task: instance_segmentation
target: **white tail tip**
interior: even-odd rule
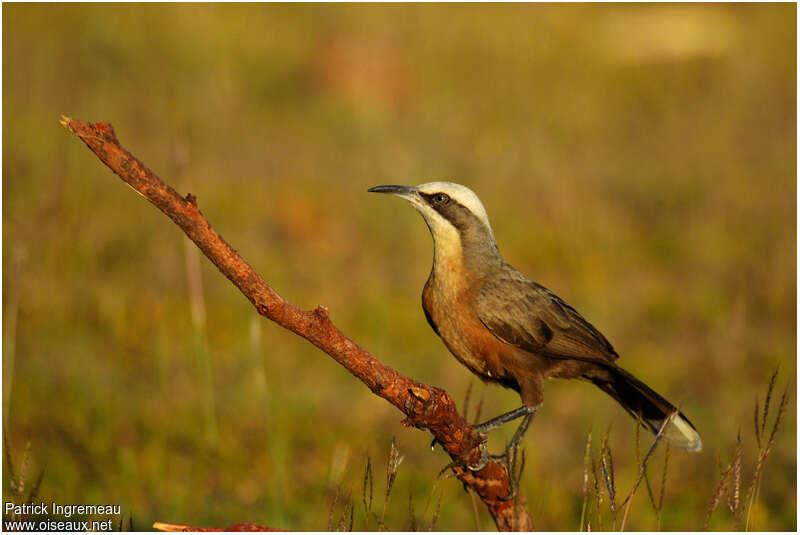
[[[664,428],[663,435],[664,439],[672,445],[692,452],[700,452],[702,449],[702,441],[699,434],[687,420],[678,412],[675,412],[669,417],[670,421]]]

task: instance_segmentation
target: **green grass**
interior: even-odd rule
[[[123,185],[77,140],[57,124],[61,113],[83,120],[112,122],[123,145],[183,193],[193,192],[210,223],[285,297],[307,309],[324,303],[337,326],[392,367],[462,398],[472,380],[427,327],[418,299],[431,263],[431,240],[420,218],[402,202],[365,193],[370,185],[451,179],[474,188],[485,204],[505,259],[570,302],[611,339],[627,368],[681,407],[704,437],[701,455],[671,450],[663,506],[656,512],[640,487],[624,523],[627,530],[701,530],[721,472],[737,448],[737,431],[751,429],[754,405],[777,364],[786,378],[796,376],[796,34],[794,5],[344,6],[44,5],[4,4],[3,8],[3,423],[10,450],[17,460],[28,454],[31,478],[44,469],[37,496],[62,503],[119,503],[139,530],[159,521],[221,526],[245,521],[301,531],[349,525],[342,498],[329,516],[337,489],[351,498],[354,529],[366,526],[362,491],[366,459],[372,459],[375,513],[381,515],[384,464],[394,437],[402,458],[383,520],[388,529],[409,529],[411,506],[418,526],[449,530],[476,529],[472,498],[453,479],[435,480],[447,456],[428,447],[431,436],[400,426],[401,415],[310,344],[257,317],[248,302],[202,257],[202,295],[190,293],[183,235],[171,222]],[[581,527],[586,437],[608,435],[617,486],[624,495],[639,475],[634,423],[614,402],[588,384],[552,381],[526,441],[526,466],[521,483],[537,530],[573,530]],[[796,527],[796,398],[791,396],[749,517],[749,529],[794,531]],[[476,383],[471,390],[484,418],[517,406],[516,394]],[[749,468],[760,447],[745,433],[740,456]],[[735,518],[715,512],[710,529],[734,529]],[[653,492],[660,492],[660,453],[649,473]],[[205,307],[205,325],[192,321],[193,298]],[[503,430],[489,441],[495,451],[513,430]],[[481,507],[477,519],[482,530],[494,525]],[[4,500],[12,496],[8,469],[3,476]]]

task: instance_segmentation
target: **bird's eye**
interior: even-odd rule
[[[448,204],[450,200],[449,196],[443,193],[437,193],[439,194],[435,194],[433,198],[435,203],[442,205]]]

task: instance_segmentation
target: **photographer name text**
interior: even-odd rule
[[[74,515],[109,516],[119,516],[121,512],[121,505],[66,504],[38,502],[17,504],[13,502],[5,502],[3,510],[6,517],[23,518],[29,516],[55,516],[69,519]],[[48,519],[39,521],[27,520],[3,520],[5,530],[12,530],[71,531],[112,531],[112,519],[100,520],[61,520]]]

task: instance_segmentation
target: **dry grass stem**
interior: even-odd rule
[[[733,469],[734,464],[734,460],[732,459],[725,469],[721,471],[721,474],[718,483],[712,496],[711,502],[707,511],[706,518],[704,522],[704,529],[708,529],[711,516],[718,506],[728,487],[729,476]]]
[[[439,499],[438,497],[436,508],[434,509],[428,531],[435,531],[438,520],[440,515],[443,496],[443,491],[440,491],[439,494]]]
[[[645,470],[648,462],[662,438],[665,427],[671,418],[666,418],[662,423],[657,434],[640,465],[637,479],[632,489],[621,505],[626,505],[637,491],[640,484],[643,479]]]
[[[471,500],[474,519],[475,523],[475,527],[476,531],[481,531],[481,527],[480,516],[478,508],[478,498],[475,493],[468,490]]]
[[[521,479],[526,463],[526,453],[523,448],[518,454],[513,458],[510,477],[513,483],[512,489],[519,489]],[[522,526],[521,521],[527,521],[527,519],[520,519],[519,514],[522,509],[519,506],[519,492],[515,492],[513,498],[514,508],[513,506],[514,515],[512,518],[512,526],[515,531],[527,531]]]
[[[417,518],[414,507],[413,498],[413,494],[411,490],[409,490],[408,499],[409,526],[408,531],[418,531],[418,525]]]
[[[364,507],[365,515],[365,530],[369,530],[369,521],[372,509],[374,490],[373,475],[371,461],[370,457],[368,455],[362,484],[362,503]]]
[[[728,505],[729,509],[737,520],[737,524],[740,517],[740,504],[739,497],[741,482],[742,452],[742,442],[741,429],[737,434],[737,444],[732,462],[732,469],[731,473],[732,481],[732,487],[728,497]]]
[[[762,448],[762,444],[761,427],[759,423],[759,418],[760,414],[759,409],[759,403],[757,399],[755,403],[754,418],[754,426],[757,443],[759,450]]]
[[[8,426],[9,409],[15,371],[15,364],[17,332],[17,322],[19,313],[22,289],[23,270],[27,256],[27,248],[22,245],[17,245],[13,252],[9,279],[7,284],[3,284],[7,302],[4,310],[2,339],[3,351],[3,424]]]
[[[11,501],[18,504],[23,503],[33,503],[38,495],[39,489],[43,479],[44,469],[41,469],[29,491],[26,497],[26,487],[31,467],[32,451],[31,441],[26,442],[22,460],[21,466],[16,466],[9,445],[6,433],[3,433],[3,442],[4,454],[9,477],[9,486]],[[12,512],[9,519],[17,521],[25,520],[29,515],[26,514],[18,515]]]
[[[670,446],[666,442],[664,450],[664,457],[662,471],[661,483],[657,507],[655,508],[657,516],[657,531],[661,531],[662,515],[666,484],[670,454]]]
[[[771,398],[779,371],[779,366],[777,366],[770,379],[765,399],[761,422],[760,434],[763,438],[766,428],[768,415],[769,414]],[[759,447],[761,446],[759,443]]]
[[[588,523],[586,515],[589,501],[589,474],[591,458],[591,441],[592,435],[589,431],[586,442],[584,460],[583,485],[582,489],[583,497],[579,527],[579,531],[583,531],[586,527],[588,531]]]
[[[665,418],[656,436],[642,461],[639,466],[639,472],[636,480],[630,492],[619,506],[624,508],[623,516],[620,529],[623,530],[628,516],[632,499],[639,487],[644,477],[648,461],[656,449],[663,435],[664,430],[666,426],[677,413],[674,413],[671,417]]]
[[[595,499],[595,511],[597,523],[596,528],[600,531],[605,531],[604,524],[602,520],[601,507],[603,500],[600,484],[600,479],[598,475],[598,471],[596,459],[592,455],[591,466],[591,470],[593,481],[593,495]]]
[[[353,531],[354,513],[354,507],[351,501],[348,501],[345,506],[339,521],[338,526],[338,531]]]
[[[643,424],[640,413],[637,417],[638,424],[635,431],[635,453],[637,466],[641,464],[640,440]],[[647,469],[644,470],[644,481],[650,503],[658,517],[659,513],[654,493],[652,489]]]
[[[723,497],[727,495],[727,505],[733,517],[736,529],[739,529],[746,509],[746,515],[745,530],[750,531],[751,515],[753,507],[758,498],[758,494],[767,460],[773,447],[776,435],[786,411],[789,397],[788,387],[783,391],[772,425],[767,438],[767,425],[772,407],[772,398],[777,379],[778,371],[777,368],[770,378],[762,410],[759,410],[759,402],[755,402],[754,423],[754,429],[758,450],[756,464],[745,498],[741,500],[741,485],[743,477],[743,443],[741,431],[739,431],[733,457],[726,467],[722,470],[707,511],[704,523],[704,528],[708,529],[711,517],[719,505]]]
[[[782,394],[777,413],[768,440],[759,451],[757,463],[752,481],[747,494],[746,502],[748,503],[747,510],[746,530],[750,530],[750,517],[753,505],[757,499],[759,489],[767,459],[771,452],[775,439],[776,433],[785,414],[786,406],[788,402],[788,386]],[[762,437],[764,433],[767,419],[768,402],[774,386],[777,373],[777,369],[771,380],[767,395],[767,399],[762,420]]]
[[[605,434],[601,447],[600,456],[600,464],[606,489],[609,499],[609,506],[612,513],[612,517],[616,519],[617,506],[616,501],[616,491],[614,477],[613,459],[611,453],[610,447],[608,444],[608,433]]]
[[[404,458],[400,455],[399,450],[396,445],[396,438],[393,437],[387,463],[387,476],[383,507],[381,517],[379,522],[380,526],[384,526],[384,522],[387,504],[394,484],[398,469]]]
[[[337,486],[333,495],[329,509],[327,531],[330,532],[334,531],[334,518],[336,507],[340,499],[341,493],[341,486]]]
[[[17,478],[9,444],[8,441],[8,435],[5,431],[3,434],[3,445],[4,455],[8,472],[12,493],[14,492],[14,488],[15,482]]]

